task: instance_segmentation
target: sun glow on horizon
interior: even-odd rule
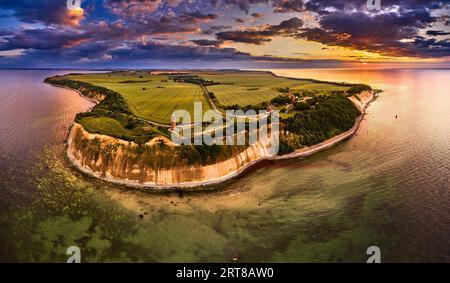
[[[325,45],[317,42],[283,37],[274,37],[270,42],[259,45],[251,45],[243,43],[226,42],[222,45],[225,47],[235,48],[242,52],[247,52],[255,56],[263,56],[267,55],[275,57],[280,57],[293,59],[312,60],[337,60],[349,62],[374,63],[386,62],[393,63],[397,62],[402,63],[436,63],[448,61],[450,58],[424,58],[401,56],[389,56],[364,50],[353,49],[348,47]]]

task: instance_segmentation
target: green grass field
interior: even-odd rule
[[[80,120],[83,126],[88,132],[93,133],[99,133],[111,136],[122,136],[131,135],[132,131],[125,129],[122,124],[121,124],[116,120],[111,118],[105,117],[87,117]]]
[[[108,88],[121,94],[124,98],[131,112],[137,116],[160,124],[169,124],[171,115],[175,110],[184,109],[188,111],[193,115],[194,102],[198,101],[202,102],[203,113],[211,108],[205,99],[202,90],[198,85],[187,83],[179,83],[169,80],[166,75],[156,75],[143,71],[129,72],[100,73],[76,75],[70,75],[69,78]],[[291,79],[274,76],[266,72],[224,71],[198,71],[193,73],[207,80],[211,80],[220,84],[206,87],[217,97],[218,103],[225,106],[234,105],[244,106],[260,104],[269,101],[280,94],[279,89],[288,87],[295,92],[305,90],[327,95],[333,90],[347,90],[348,87],[327,83],[321,83],[308,80]]]
[[[78,121],[88,132],[102,134],[106,135],[120,138],[131,141],[140,142],[145,142],[154,137],[160,135],[166,135],[155,127],[153,127],[150,125],[139,125],[135,127],[131,128],[127,128],[128,118],[127,116],[118,114],[114,119],[109,117],[83,117]]]
[[[121,94],[124,98],[131,112],[137,116],[152,121],[163,124],[170,124],[170,117],[175,110],[184,109],[188,111],[193,115],[193,110],[194,102],[198,101],[202,102],[203,113],[211,108],[205,99],[202,90],[198,85],[186,83],[177,83],[168,80],[167,76],[159,75],[153,75],[147,72],[141,72],[117,72],[105,74],[95,74],[73,75],[68,76],[69,78],[86,82],[113,90]]]
[[[288,87],[295,92],[304,90],[311,91],[317,91],[318,95],[323,94],[327,95],[334,90],[347,90],[348,87],[323,82],[321,83],[309,80],[292,79],[273,76],[269,73],[265,72],[247,72],[243,71],[239,72],[221,71],[206,71],[195,73],[205,79],[220,83],[219,85],[208,86],[208,90],[214,93],[219,103],[226,106],[238,104],[239,106],[256,105],[266,101],[269,101],[280,94],[279,89]]]

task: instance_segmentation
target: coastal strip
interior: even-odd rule
[[[80,96],[85,99],[90,101],[91,102],[95,104],[86,111],[83,112],[88,112],[92,110],[92,108],[100,102],[92,98],[86,96],[82,94],[79,90],[68,87],[61,85],[54,84],[50,83],[47,83],[50,85],[54,87],[64,88],[65,89],[77,92],[79,95]]]
[[[313,154],[331,147],[342,141],[347,139],[356,133],[365,115],[365,112],[369,104],[376,99],[376,95],[372,92],[367,92],[368,96],[368,100],[364,101],[362,105],[357,105],[361,112],[361,114],[355,121],[354,126],[350,129],[340,134],[318,144],[312,146],[299,149],[291,153],[284,155],[271,157],[270,160],[279,160],[296,158],[303,157],[307,157]]]
[[[257,152],[261,152],[261,146],[256,146],[250,154],[246,153],[233,159],[224,161],[223,164],[213,164],[218,168],[212,168],[214,172],[221,172],[219,165],[229,168],[231,166],[225,162],[232,162],[236,169],[222,176],[209,178],[204,178],[206,180],[168,183],[160,182],[143,182],[138,180],[123,178],[118,178],[111,175],[93,171],[87,166],[83,166],[79,159],[74,154],[76,147],[73,141],[77,131],[83,131],[92,136],[103,138],[113,138],[102,135],[88,133],[83,129],[81,125],[75,123],[70,129],[66,142],[67,146],[67,157],[79,170],[88,175],[113,183],[130,187],[147,189],[168,190],[172,189],[205,187],[220,184],[242,175],[250,170],[259,163],[265,161],[274,161],[306,157],[318,152],[329,148],[349,138],[356,133],[365,115],[366,110],[368,106],[377,96],[372,92],[366,92],[363,96],[363,101],[359,102],[352,100],[360,110],[361,114],[355,121],[354,126],[350,129],[321,143],[312,146],[299,149],[289,154],[278,156],[258,156]],[[177,167],[163,172],[156,172],[163,176],[178,171]],[[200,172],[200,175],[205,176],[205,173]],[[87,98],[80,93],[77,91],[82,97]],[[209,169],[203,168],[206,172]],[[196,170],[194,167],[190,170]],[[121,140],[115,139],[119,142]]]

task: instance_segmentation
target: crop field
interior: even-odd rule
[[[68,76],[69,78],[86,82],[113,90],[121,94],[124,98],[131,112],[137,116],[158,123],[165,124],[169,124],[171,115],[175,110],[184,109],[188,111],[193,115],[194,102],[198,101],[202,102],[202,108],[203,112],[210,109],[209,105],[205,99],[202,90],[198,85],[186,83],[178,83],[168,80],[168,77],[163,75],[153,75],[147,72],[117,72],[105,74],[95,74],[73,75]]]
[[[196,84],[175,82],[169,79],[167,75],[161,74],[152,74],[146,71],[124,71],[122,72],[83,74],[73,74],[68,76],[69,78],[108,88],[121,94],[124,98],[131,112],[137,116],[161,124],[170,124],[170,118],[174,111],[180,109],[185,109],[193,115],[194,102],[201,101],[203,112],[211,109],[203,94],[201,87]],[[289,88],[295,92],[307,91],[309,96],[323,94],[327,95],[334,90],[347,90],[347,87],[334,84],[303,79],[292,79],[274,76],[267,72],[229,71],[195,71],[190,73],[199,76],[203,79],[212,81],[219,84],[207,86],[207,90],[214,93],[219,104],[224,106],[237,105],[244,107],[250,105],[254,106],[269,101],[280,94],[280,89]]]
[[[238,104],[239,106],[256,105],[266,101],[269,101],[280,94],[279,89],[288,87],[293,91],[300,91],[304,90],[317,92],[318,95],[324,94],[327,95],[334,90],[347,90],[348,87],[322,82],[317,82],[309,80],[293,79],[278,77],[272,75],[266,72],[240,72],[224,71],[222,72],[207,71],[196,73],[206,80],[211,80],[221,84],[208,86],[208,90],[214,93],[219,103],[223,105],[233,105]]]

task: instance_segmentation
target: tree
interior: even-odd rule
[[[308,103],[302,102],[298,102],[295,106],[295,110],[300,111],[310,110],[311,108],[311,107]]]
[[[368,85],[364,84],[354,84],[356,85],[352,85],[347,91],[347,94],[350,96],[360,93],[364,91],[369,91],[373,89]]]

